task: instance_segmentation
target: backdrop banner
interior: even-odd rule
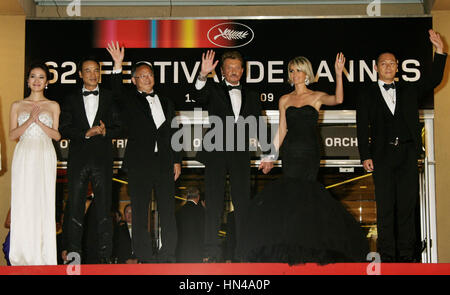
[[[82,57],[94,56],[101,63],[101,84],[109,89],[109,78],[114,63],[105,48],[110,41],[117,41],[126,48],[124,64],[124,83],[131,84],[131,66],[138,61],[147,61],[153,64],[155,71],[156,90],[173,100],[178,111],[189,111],[199,107],[193,90],[196,77],[200,70],[201,54],[208,49],[215,50],[217,59],[227,50],[239,50],[247,63],[243,80],[259,94],[264,110],[277,110],[279,98],[293,89],[287,82],[287,63],[295,56],[305,56],[312,62],[316,82],[311,85],[312,89],[333,93],[335,89],[334,61],[338,52],[343,52],[346,57],[344,76],[344,104],[332,107],[323,106],[323,110],[354,110],[360,88],[377,80],[377,74],[373,67],[376,57],[383,52],[393,52],[399,60],[397,79],[414,83],[430,71],[432,62],[432,46],[428,37],[428,31],[432,26],[432,17],[373,18],[300,18],[224,19],[126,20],[26,20],[26,68],[34,61],[44,61],[51,69],[51,81],[46,96],[59,102],[74,89],[81,86],[77,64]],[[355,138],[354,126],[352,132],[341,128],[343,141],[333,140],[339,149],[343,147],[357,149],[355,142],[343,138]],[[434,105],[432,92],[420,102],[421,109],[432,109]],[[218,82],[221,76],[219,64],[213,76]],[[329,151],[330,141],[322,144]],[[66,154],[63,150],[60,155]]]

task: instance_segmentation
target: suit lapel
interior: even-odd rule
[[[225,115],[234,115],[233,109],[231,103],[231,98],[224,79],[222,82],[220,84],[222,91],[222,98],[227,107],[227,114]]]
[[[396,95],[395,100],[396,98],[395,102],[396,100],[395,109],[395,114],[397,114],[397,112],[401,111],[401,105],[402,101],[401,97],[402,89],[401,83],[397,82],[395,83],[396,89]]]
[[[80,89],[77,96],[77,104],[79,109],[82,110],[83,121],[88,129],[90,129],[89,121],[88,120],[85,106],[84,101],[84,97],[82,93],[82,89]]]
[[[162,125],[165,124],[169,121],[170,117],[168,113],[168,104],[167,100],[162,97],[158,94],[158,98],[161,104],[165,118],[166,119],[160,127],[160,129]],[[169,123],[170,125],[170,122]],[[156,128],[156,125],[155,126]]]
[[[151,127],[151,128],[156,130],[156,126],[153,119],[151,112],[150,106],[146,98],[142,95],[136,90],[135,95],[135,103],[136,107],[144,116],[145,120],[147,120]]]
[[[246,86],[245,88],[243,84],[243,86],[241,92],[241,104],[239,112],[239,116],[244,116],[244,112],[247,100],[247,91]]]
[[[93,125],[100,125],[100,118],[102,118],[104,108],[105,104],[105,99],[102,95],[102,92],[99,88],[99,98],[98,107],[94,120]]]
[[[389,115],[393,116],[393,115],[386,102],[383,96],[380,88],[377,82],[376,84],[375,82],[374,87],[375,87],[374,92],[377,97],[378,97],[379,103],[381,103],[383,105],[384,111],[388,113]],[[394,113],[395,115],[395,112]]]

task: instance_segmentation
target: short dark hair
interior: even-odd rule
[[[42,69],[45,73],[47,81],[48,79],[49,81],[50,72],[48,67],[45,63],[41,62],[35,62],[31,64],[27,72],[26,80],[28,79],[32,70],[38,68]]]
[[[134,77],[136,72],[138,68],[142,66],[147,66],[154,74],[153,66],[148,62],[142,61],[134,64],[131,69],[131,76]]]
[[[95,57],[91,56],[86,56],[82,58],[81,58],[77,65],[78,69],[78,71],[82,72],[82,67],[84,63],[88,61],[92,61],[95,62],[100,68],[100,64]]]
[[[223,66],[225,60],[228,59],[237,59],[241,62],[241,66],[244,67],[244,60],[240,52],[233,50],[235,51],[227,51],[222,54],[221,59],[221,65]]]
[[[129,203],[124,207],[123,212],[124,216],[125,214],[125,213],[128,207],[131,207],[131,203]]]
[[[189,201],[189,199],[194,199],[198,197],[200,197],[199,190],[197,187],[188,187],[186,191],[186,197]]]
[[[389,50],[383,50],[385,51],[381,51],[378,55],[376,59],[376,64],[377,66],[379,62],[379,58],[382,56],[380,55],[387,54],[392,54],[395,58],[397,61],[397,57],[396,54]]]

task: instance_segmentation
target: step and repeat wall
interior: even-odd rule
[[[63,98],[76,89],[81,87],[77,64],[80,59],[86,56],[94,56],[101,64],[101,85],[109,89],[109,79],[113,66],[112,60],[105,48],[110,41],[117,41],[126,48],[123,67],[124,73],[123,83],[131,85],[131,66],[138,61],[148,61],[154,66],[156,83],[155,90],[172,99],[178,111],[189,112],[201,107],[197,102],[193,89],[196,77],[200,70],[201,56],[207,49],[214,49],[218,59],[224,51],[237,50],[244,56],[247,66],[242,80],[259,93],[263,108],[269,112],[277,109],[279,98],[293,89],[287,82],[289,60],[297,56],[305,56],[311,61],[316,77],[312,89],[333,93],[335,88],[334,62],[338,52],[343,52],[346,57],[344,76],[344,104],[332,107],[323,106],[323,110],[354,110],[360,89],[377,80],[377,74],[373,67],[379,53],[388,51],[394,53],[400,62],[396,79],[415,83],[430,70],[432,61],[432,46],[428,38],[428,31],[432,26],[432,17],[407,17],[399,18],[287,18],[140,20],[26,20],[26,67],[37,61],[45,62],[51,69],[50,84],[46,94],[48,98],[61,102]],[[355,124],[326,124],[320,126],[322,136],[323,158],[358,159]],[[68,141],[63,139],[57,144],[59,161],[67,160]],[[117,160],[121,160],[127,139],[118,139],[113,142]],[[434,109],[433,92],[420,103],[421,109]],[[221,76],[219,66],[216,70],[214,78],[218,82]],[[187,157],[191,157],[188,150]]]

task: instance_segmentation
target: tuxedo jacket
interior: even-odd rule
[[[177,230],[178,236],[176,254],[178,262],[201,262],[203,255],[203,247],[205,224],[205,209],[199,204],[197,205],[189,200],[187,203],[176,212]]]
[[[181,163],[182,157],[181,151],[177,152],[172,148],[171,141],[172,136],[178,129],[178,127],[171,128],[171,122],[176,117],[174,105],[169,98],[158,95],[164,113],[165,119],[164,123],[157,129],[152,116],[148,102],[135,88],[127,89],[122,82],[122,74],[111,74],[111,86],[119,103],[121,111],[124,129],[124,133],[128,140],[123,161],[123,167],[128,171],[128,175],[145,176],[159,156],[160,163],[165,163],[163,169],[173,169],[173,164],[177,163]],[[159,148],[157,157],[154,152],[155,148],[155,142]]]
[[[224,136],[223,141],[222,150],[226,152],[226,141],[230,139],[227,136],[227,127],[229,135],[231,126],[234,126],[234,148],[237,144],[237,130],[238,124],[226,125],[226,117],[232,118],[233,123],[234,121],[234,114],[228,89],[224,79],[219,83],[214,82],[212,79],[208,79],[204,87],[200,90],[196,90],[196,98],[199,103],[208,110],[208,115],[220,118],[222,122],[222,133]],[[262,115],[262,106],[258,94],[246,85],[242,84],[241,94],[242,100],[239,115],[246,119],[253,116],[256,120],[257,128],[267,128],[267,126],[264,122],[260,127],[260,121],[259,119]],[[254,132],[248,128],[248,124],[245,125],[245,147],[244,151],[249,151],[249,138],[258,138],[258,129]],[[203,151],[196,154],[199,161],[203,162],[207,161],[209,157],[213,155],[214,151],[211,153]],[[217,127],[212,124],[205,134],[204,138]],[[202,150],[206,150],[204,146]]]
[[[135,258],[132,248],[132,244],[131,237],[129,232],[128,227],[126,222],[122,222],[116,229],[114,236],[113,253],[113,257],[117,258],[117,263],[125,263],[129,259]]]
[[[388,122],[387,118],[392,115],[382,95],[381,91],[377,82],[375,82],[360,93],[357,102],[357,113],[356,111],[358,145],[361,162],[367,159],[377,160],[385,157],[388,143],[394,139],[389,138]],[[419,121],[418,108],[420,99],[432,92],[435,87],[439,85],[442,79],[447,55],[435,54],[431,73],[422,73],[421,79],[417,82],[407,82],[403,81],[395,82],[396,88],[396,104],[395,113],[401,116],[406,124],[419,155],[421,148],[421,133]]]
[[[112,139],[121,137],[122,133],[120,116],[117,107],[110,90],[99,87],[99,98],[98,109],[92,126],[100,125],[100,119],[106,126],[106,136],[97,135],[88,139],[84,136],[90,128],[85,109],[81,86],[80,89],[66,97],[61,106],[61,112],[59,130],[63,138],[70,139],[68,166],[69,171],[73,168],[81,168],[89,161],[99,165],[112,165]]]

